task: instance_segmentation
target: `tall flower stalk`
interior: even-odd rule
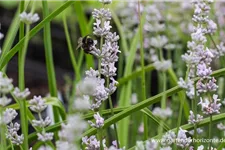
[[[120,53],[118,44],[119,36],[115,33],[111,33],[110,30],[112,27],[110,24],[111,17],[111,13],[108,8],[107,10],[105,7],[106,4],[110,4],[112,2],[110,1],[103,0],[102,2],[104,7],[99,10],[95,9],[92,14],[94,18],[96,21],[94,24],[94,29],[93,34],[99,37],[100,37],[100,45],[99,49],[97,48],[96,47],[97,41],[95,41],[93,48],[94,49],[90,52],[98,58],[98,69],[99,77],[100,79],[102,74],[106,79],[106,84],[107,98],[108,96],[111,112],[111,114],[114,115],[113,106],[111,95],[115,92],[116,88],[117,81],[113,78],[116,74],[117,68],[116,69],[115,64],[118,60],[117,52],[118,53],[119,51]],[[116,124],[114,124],[114,128],[116,136],[117,142],[118,147],[119,147],[119,143],[117,129]]]
[[[36,14],[35,14],[23,12],[20,15],[21,24],[20,31],[20,39],[23,38],[24,26],[25,23],[26,27],[26,36],[24,42],[23,48],[19,51],[19,55],[18,61],[19,59],[18,66],[18,70],[19,76],[18,74],[19,80],[19,88],[22,92],[25,88],[25,62],[27,50],[29,39],[30,24],[37,22],[39,20],[39,16]],[[23,147],[24,149],[28,149],[28,127],[27,108],[25,99],[21,99],[19,102],[21,110],[21,114],[20,112],[22,123],[22,129],[24,136],[24,143]],[[22,10],[24,3],[21,2],[21,10]]]
[[[194,138],[197,139],[197,125],[201,118],[203,117],[197,114],[197,102],[198,97],[200,97],[200,101],[198,105],[201,105],[202,109],[202,113],[210,116],[209,133],[209,139],[213,138],[212,137],[212,115],[218,113],[220,109],[221,103],[220,105],[218,97],[215,93],[212,97],[212,93],[216,92],[218,88],[216,84],[216,78],[211,77],[212,71],[210,65],[214,57],[216,57],[214,50],[209,49],[206,45],[207,40],[206,35],[210,35],[214,33],[217,29],[217,25],[211,20],[210,20],[208,16],[210,11],[210,5],[212,2],[212,0],[193,0],[192,2],[195,8],[193,17],[192,19],[194,23],[193,31],[191,35],[192,41],[188,42],[188,47],[189,49],[186,54],[181,57],[186,63],[189,70],[188,77],[186,83],[181,79],[179,85],[187,89],[187,96],[193,101],[192,104],[193,111],[190,112],[189,121],[190,124],[194,124],[195,128],[194,132]],[[198,83],[194,83],[194,77],[199,77]],[[209,144],[209,149],[211,149],[211,141]],[[197,148],[197,144],[195,144],[195,148]]]

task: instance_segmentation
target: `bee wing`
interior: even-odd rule
[[[81,36],[78,40],[78,45],[76,49],[77,50],[82,47],[83,44],[82,41],[83,38]]]

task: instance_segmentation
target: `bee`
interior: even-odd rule
[[[92,50],[92,46],[94,45],[94,41],[88,34],[87,36],[79,38],[78,42],[78,46],[77,49],[82,48],[83,49],[85,53],[89,54]]]

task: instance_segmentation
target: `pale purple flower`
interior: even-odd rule
[[[91,126],[96,128],[100,128],[104,126],[104,118],[102,118],[98,112],[95,114],[94,115],[95,123],[91,122],[93,121],[88,121],[88,122]]]
[[[96,19],[96,23],[95,21],[94,26],[93,31],[94,29],[93,33],[97,36],[106,36],[109,32],[112,27],[113,26],[111,26],[109,21],[104,21],[103,24],[103,28],[101,27],[102,21],[100,19]]]
[[[82,140],[82,144],[86,146],[85,149],[90,150],[96,150],[100,149],[100,141],[97,140],[95,136],[92,136],[88,138],[87,136],[85,137],[83,137]]]
[[[23,91],[19,91],[21,90],[17,87],[16,87],[13,92],[13,93],[17,99],[23,99],[27,98],[30,94],[30,92],[28,88],[24,88],[26,89]]]
[[[207,32],[211,34],[215,32],[217,29],[217,25],[214,21],[210,20],[207,22],[207,29],[208,31]]]
[[[196,124],[203,120],[203,116],[202,116],[199,114],[198,114],[195,116],[193,112],[194,111],[190,111],[190,113],[188,121],[189,124]],[[196,117],[196,118],[195,119],[195,117]]]
[[[0,93],[6,94],[10,92],[13,88],[12,82],[13,80],[6,77],[5,78],[2,72],[0,72]]]
[[[118,83],[115,79],[111,77],[111,79],[110,77],[111,83],[109,85],[109,89],[108,87],[109,92],[108,92],[110,95],[114,93],[116,91]]]
[[[172,63],[171,60],[165,60],[161,61],[155,61],[153,64],[156,70],[161,71],[166,71],[170,68],[172,67]]]
[[[109,9],[108,9],[100,8],[102,9],[97,10],[99,9],[94,9],[94,11],[92,13],[93,18],[96,19],[101,19],[102,18],[106,20],[111,20],[111,11],[110,13]]]
[[[225,52],[225,47],[223,42],[221,42],[218,46],[217,44],[217,49],[215,51],[217,55],[217,57],[222,56],[224,56]],[[217,51],[218,50],[220,51]]]
[[[153,37],[150,39],[150,43],[151,45],[152,46],[156,48],[163,48],[168,42],[168,38],[165,36],[158,36],[157,37]]]
[[[186,134],[187,130],[183,130],[181,127],[178,132],[178,133],[176,141],[176,145],[182,148],[184,148],[188,147],[191,143],[191,138],[186,136]]]
[[[18,114],[14,109],[10,108],[6,108],[6,109],[3,113],[3,123],[8,124],[11,122],[13,121],[11,120],[14,120]]]
[[[91,96],[94,96],[95,101],[103,101],[107,99],[108,97],[108,93],[106,87],[104,86],[105,82],[105,80],[103,79],[97,78],[98,80],[95,93]]]
[[[1,97],[0,98],[0,107],[4,107],[8,105],[12,100],[11,98],[8,98],[5,96]]]
[[[99,76],[99,74],[100,76],[99,71],[95,70],[91,68],[89,70],[85,71],[85,73],[86,77],[93,78],[95,78]]]
[[[147,140],[145,143],[145,146],[146,150],[157,150],[158,145],[157,141],[153,140],[155,139],[149,139],[151,140]]]
[[[37,133],[38,139],[39,141],[46,142],[47,141],[51,141],[53,138],[54,133],[52,132],[47,132],[49,133],[45,132],[42,131],[42,133]]]
[[[10,140],[12,143],[13,144],[17,145],[21,145],[22,144],[24,139],[24,135],[23,134],[19,135],[17,134],[18,130],[19,132],[20,126],[17,122],[15,124],[11,123],[9,124],[11,125],[7,125],[8,133],[6,134],[6,138]]]
[[[40,120],[32,120],[32,125],[35,127],[39,127],[44,128],[50,125],[52,121],[51,120],[49,116],[48,116],[44,119],[41,118]]]
[[[185,80],[183,78],[179,78],[178,85],[182,88],[186,89],[186,92],[187,96],[191,99],[193,99],[195,94],[194,89],[194,81],[193,81],[189,78],[188,77],[187,81],[183,81]]]
[[[199,128],[198,127],[196,131],[198,135],[202,133],[203,133],[203,129]],[[194,130],[192,130],[188,132],[190,135],[194,135]]]
[[[80,96],[76,97],[76,99],[74,101],[73,107],[74,106],[73,108],[76,110],[81,111],[85,111],[91,108],[90,99],[90,97],[86,95],[81,96],[83,97],[78,97]]]
[[[88,126],[86,122],[86,121],[83,120],[80,115],[74,114],[76,115],[69,115],[67,118],[67,123],[62,123],[61,127],[61,131],[59,131],[60,142],[61,141],[66,141],[70,143],[71,144],[72,144],[76,141],[77,141],[81,138],[82,134]]]
[[[161,109],[163,108],[156,107],[155,109],[154,107],[153,114],[161,118],[165,119],[171,116],[172,116],[172,110],[168,107],[165,109]]]
[[[216,79],[214,77],[210,80],[209,81],[206,85],[208,90],[208,91],[212,92],[217,90],[218,89],[218,85],[216,83]]]
[[[168,132],[162,136],[161,141],[161,145],[164,146],[169,146],[173,144],[175,142],[176,136],[175,132],[171,131]]]
[[[217,124],[217,128],[220,130],[225,131],[225,125],[222,124],[222,123],[218,123],[220,124]]]
[[[20,15],[20,20],[25,23],[28,24],[28,25],[36,22],[40,19],[37,13],[34,14],[30,13],[22,12]]]
[[[77,86],[77,92],[78,90],[81,94],[86,95],[94,95],[94,94],[96,91],[96,87],[98,84],[98,78],[94,77],[86,77],[85,79],[80,82]]]
[[[205,78],[209,78],[209,77],[212,73],[211,67],[207,67],[206,64],[202,63],[204,64],[198,64],[197,67],[197,75],[202,78],[205,79]]]
[[[31,110],[38,113],[42,112],[45,108],[46,110],[47,105],[46,105],[44,100],[43,100],[41,96],[34,96],[32,100],[29,101],[30,107]]]
[[[209,114],[211,115],[215,113],[217,114],[221,111],[219,111],[220,109],[221,103],[217,103],[221,100],[219,98],[218,100],[218,95],[215,95],[214,93],[212,100],[212,102],[211,102],[207,99],[205,97],[204,101],[201,96],[200,98],[200,102],[197,104],[201,105],[201,106],[203,113],[209,115]]]
[[[117,141],[115,140],[113,141],[112,142],[112,146],[108,147],[110,148],[105,148],[105,150],[125,150],[125,147],[122,148],[118,148],[117,143]]]

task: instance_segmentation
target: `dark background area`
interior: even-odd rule
[[[48,92],[48,86],[47,73],[45,61],[45,55],[43,41],[43,30],[42,30],[30,40],[27,52],[26,59],[25,71],[26,87],[30,89],[31,93],[30,98],[34,95],[40,95],[45,96]],[[73,71],[68,51],[63,26],[58,25],[57,23],[51,22],[51,31],[52,43],[55,71],[57,82],[57,86],[59,91],[64,91],[65,82],[64,75],[68,75],[73,79]],[[10,25],[16,11],[16,8],[6,9],[0,5],[0,18],[1,28],[0,32],[6,35],[8,28]],[[14,86],[18,86],[18,58],[17,53],[10,61],[7,67],[7,75],[14,80],[13,81]],[[18,34],[13,45],[15,45],[18,41]],[[4,37],[1,42],[1,46],[4,41]]]

